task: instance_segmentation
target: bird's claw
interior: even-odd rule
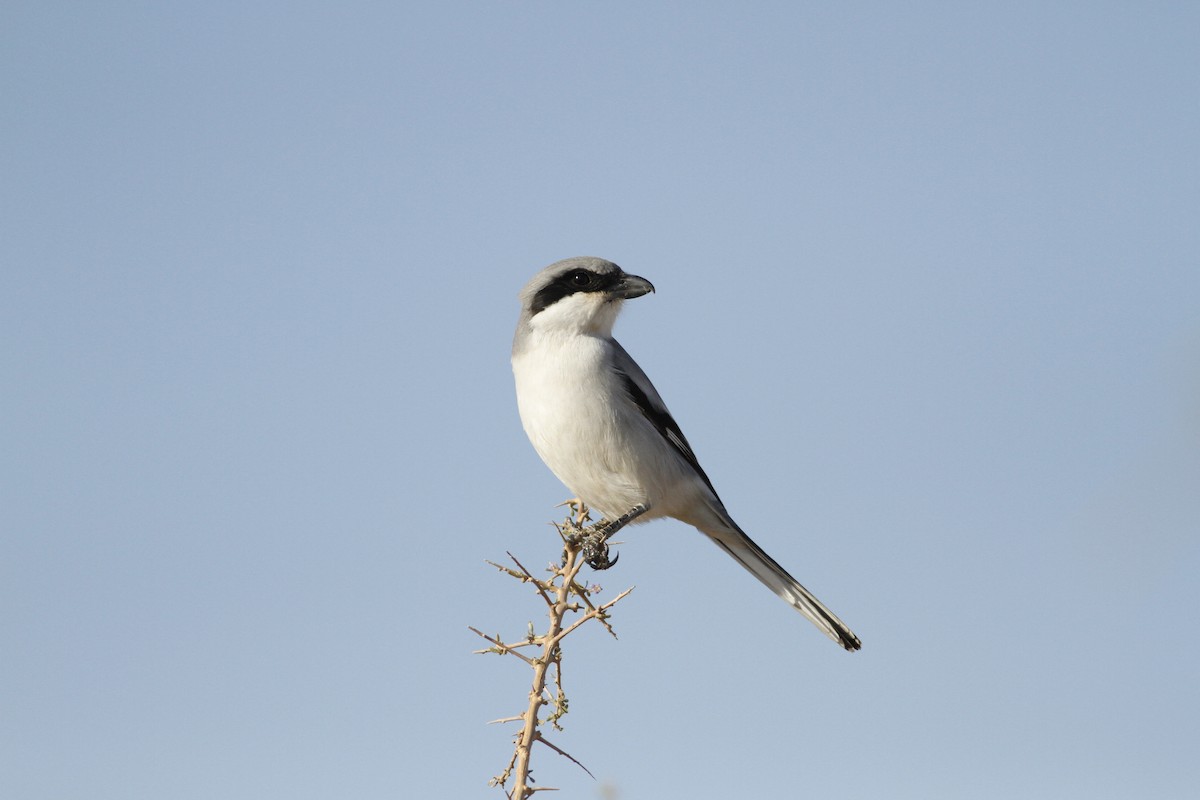
[[[575,527],[574,532],[564,535],[564,541],[568,548],[578,549],[584,562],[594,570],[601,571],[608,569],[617,563],[619,555],[609,558],[608,538],[612,535],[609,531],[609,527],[602,522],[587,528]],[[564,551],[563,563],[566,563],[567,555]]]
[[[624,515],[615,519],[603,519],[591,526],[583,529],[577,521],[574,525],[573,532],[566,536],[567,546],[580,547],[584,562],[593,569],[599,571],[607,570],[617,563],[619,555],[614,556],[610,561],[608,555],[609,551],[608,540],[624,526],[648,510],[648,506],[640,503]]]
[[[619,559],[619,554],[609,559],[609,547],[607,541],[607,537],[600,533],[593,531],[584,537],[581,553],[584,561],[594,570],[599,571],[606,570],[615,565]]]

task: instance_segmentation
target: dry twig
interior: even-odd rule
[[[632,591],[632,587],[607,602],[597,605],[590,597],[599,587],[589,587],[576,580],[583,563],[582,524],[587,518],[587,510],[571,501],[570,514],[565,522],[556,526],[563,543],[562,563],[548,569],[549,578],[536,578],[513,554],[507,553],[516,569],[489,561],[492,566],[523,583],[532,583],[548,609],[549,624],[545,633],[536,634],[531,622],[524,638],[506,643],[498,635],[490,636],[472,627],[468,628],[492,646],[474,652],[516,656],[534,671],[526,709],[521,714],[492,721],[496,723],[521,722],[521,727],[514,737],[514,752],[503,772],[491,779],[490,784],[504,788],[511,777],[514,787],[506,794],[512,800],[527,800],[538,791],[556,791],[552,787],[532,787],[530,760],[534,744],[539,742],[571,761],[591,775],[582,763],[546,738],[540,727],[548,724],[561,731],[560,720],[568,712],[568,701],[562,687],[562,640],[590,620],[598,620],[612,636],[617,637],[609,622],[609,610]],[[552,709],[548,715],[539,718],[539,712],[544,705]],[[518,652],[531,647],[537,655]],[[580,615],[568,624],[566,620],[573,614]]]

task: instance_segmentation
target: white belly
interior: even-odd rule
[[[577,496],[589,506],[609,517],[618,516],[641,504],[653,506],[647,518],[659,515],[654,507],[654,466],[638,456],[647,450],[636,446],[636,438],[654,430],[643,420],[629,415],[637,410],[623,401],[619,377],[603,366],[606,342],[592,337],[572,337],[564,341],[540,342],[536,358],[526,354],[514,356],[513,365],[520,414],[525,431],[537,452],[554,474]],[[612,397],[622,398],[621,404],[608,401]]]

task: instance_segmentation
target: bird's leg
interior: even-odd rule
[[[608,555],[608,540],[623,527],[649,510],[649,505],[639,504],[620,517],[614,520],[602,520],[586,531],[582,538],[583,545],[582,554],[585,562],[593,569],[599,571],[606,570],[617,563],[619,555],[609,560]]]
[[[593,530],[597,536],[602,535],[605,541],[626,525],[649,510],[649,506],[643,504],[639,504],[631,509],[623,515],[614,520],[602,520],[593,526]]]

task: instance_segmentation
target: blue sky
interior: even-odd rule
[[[695,532],[669,520],[629,531],[618,567],[598,579],[610,594],[636,584],[614,620],[621,640],[582,630],[566,650],[570,712],[558,740],[598,776],[541,752],[537,778],[573,797],[1105,798],[1190,796],[1196,785],[1200,462],[1200,12],[1190,4],[523,4],[10,4],[0,26],[0,262],[0,650],[0,796],[22,798],[500,797],[486,782],[507,760],[506,732],[483,723],[520,711],[528,680],[517,662],[477,656],[468,625],[516,636],[541,615],[538,599],[484,565],[510,551],[534,565],[555,557],[554,506],[567,495],[523,438],[507,363],[518,289],[543,265],[571,255],[601,255],[654,282],[658,292],[628,304],[616,334],[654,379],[735,518],[862,636],[862,653],[843,653]]]

